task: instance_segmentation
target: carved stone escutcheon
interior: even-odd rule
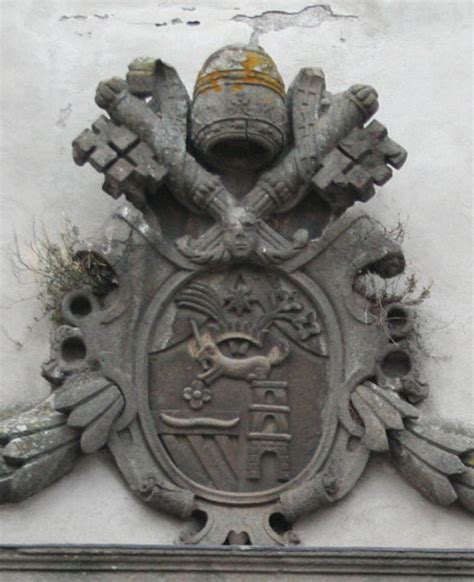
[[[113,79],[99,84],[96,101],[110,116],[102,116],[73,142],[75,162],[89,163],[105,176],[104,190],[115,198],[124,193],[132,204],[117,212],[93,249],[115,272],[119,285],[101,298],[88,289],[77,289],[63,298],[62,323],[54,332],[50,359],[42,369],[54,392],[44,404],[0,424],[0,498],[5,502],[23,499],[67,473],[78,456],[108,446],[131,489],[149,506],[187,519],[180,542],[210,544],[298,544],[292,525],[299,516],[343,498],[359,479],[372,452],[386,452],[406,478],[428,498],[445,506],[456,501],[474,511],[473,432],[436,421],[420,421],[416,405],[428,395],[427,386],[419,379],[413,354],[413,312],[402,302],[374,306],[355,283],[369,272],[387,280],[404,271],[404,254],[378,223],[363,215],[342,215],[355,201],[366,202],[405,160],[406,151],[388,137],[386,129],[372,117],[379,105],[373,88],[359,84],[336,96],[327,91],[321,69],[302,69],[287,92],[274,62],[260,47],[232,45],[213,53],[198,75],[192,104],[175,70],[158,59],[135,59],[125,80]]]

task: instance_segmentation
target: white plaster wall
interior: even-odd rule
[[[1,411],[21,410],[43,400],[49,392],[47,383],[40,378],[39,369],[48,352],[48,322],[44,318],[29,331],[28,327],[40,310],[34,299],[23,300],[35,293],[31,285],[20,285],[13,276],[7,259],[15,231],[22,242],[31,240],[33,220],[54,235],[67,214],[85,236],[92,235],[117,204],[101,191],[101,176],[88,166],[80,169],[72,163],[70,141],[99,115],[93,99],[97,81],[125,73],[127,64],[136,56],[156,56],[176,66],[190,91],[203,59],[223,44],[248,41],[253,28],[267,27],[259,42],[274,57],[287,84],[302,66],[321,66],[325,71],[329,90],[340,91],[357,82],[373,84],[379,92],[381,105],[377,118],[389,127],[392,137],[408,148],[408,162],[365,208],[390,227],[401,217],[408,231],[404,245],[409,266],[423,283],[434,282],[430,299],[421,308],[426,350],[424,372],[431,385],[431,395],[422,412],[463,421],[473,420],[472,354],[471,123],[471,1],[328,0],[334,15],[357,15],[357,19],[332,16],[322,8],[307,9],[303,16],[267,15],[261,20],[232,17],[259,15],[266,11],[298,12],[308,6],[301,0],[204,0],[164,2],[145,0],[1,0],[1,231]],[[180,522],[150,511],[132,496],[106,453],[82,459],[71,475],[25,502],[0,508],[0,543],[170,543],[177,537]],[[473,547],[473,520],[459,509],[434,507],[404,482],[386,460],[374,458],[354,491],[342,502],[300,521],[298,529],[305,544],[324,546]]]

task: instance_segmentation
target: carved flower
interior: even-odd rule
[[[301,341],[305,341],[311,336],[320,334],[321,330],[319,325],[316,320],[316,315],[314,311],[309,311],[301,318],[295,319],[293,323],[294,327],[297,329],[299,338]]]
[[[197,410],[201,408],[205,402],[210,401],[212,397],[212,393],[209,389],[205,387],[204,383],[198,380],[192,382],[191,386],[185,387],[182,395],[184,400],[188,402],[189,406],[193,409]]]
[[[296,291],[289,291],[282,288],[277,288],[274,293],[276,302],[277,302],[279,311],[288,312],[295,312],[299,311],[303,308],[303,304],[297,300]]]
[[[239,280],[235,287],[227,292],[224,299],[225,300],[225,304],[230,311],[235,311],[239,317],[245,312],[250,312],[252,309],[252,305],[256,300],[253,296],[252,292],[242,280]]]

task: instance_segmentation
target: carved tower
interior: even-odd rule
[[[247,478],[255,481],[262,477],[262,459],[264,455],[271,454],[276,456],[278,463],[278,481],[285,481],[289,479],[290,470],[289,459],[289,445],[291,438],[289,430],[289,417],[290,409],[288,405],[287,391],[288,383],[280,381],[254,380],[251,385],[252,395],[252,403],[249,409],[249,432],[248,437],[249,443],[247,461]]]

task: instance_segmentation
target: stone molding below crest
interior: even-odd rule
[[[394,549],[372,548],[291,548],[232,546],[228,547],[150,546],[117,545],[61,546],[57,545],[27,546],[10,545],[0,547],[0,580],[7,582],[30,580],[69,580],[84,579],[84,574],[93,574],[95,580],[144,580],[144,574],[159,575],[159,580],[165,582],[178,580],[177,576],[185,574],[186,580],[195,581],[222,580],[230,581],[253,580],[267,580],[270,575],[273,580],[346,580],[349,574],[352,581],[372,579],[381,580],[394,575],[405,580],[434,579],[472,578],[474,574],[474,551],[465,549],[420,549],[400,548]]]

